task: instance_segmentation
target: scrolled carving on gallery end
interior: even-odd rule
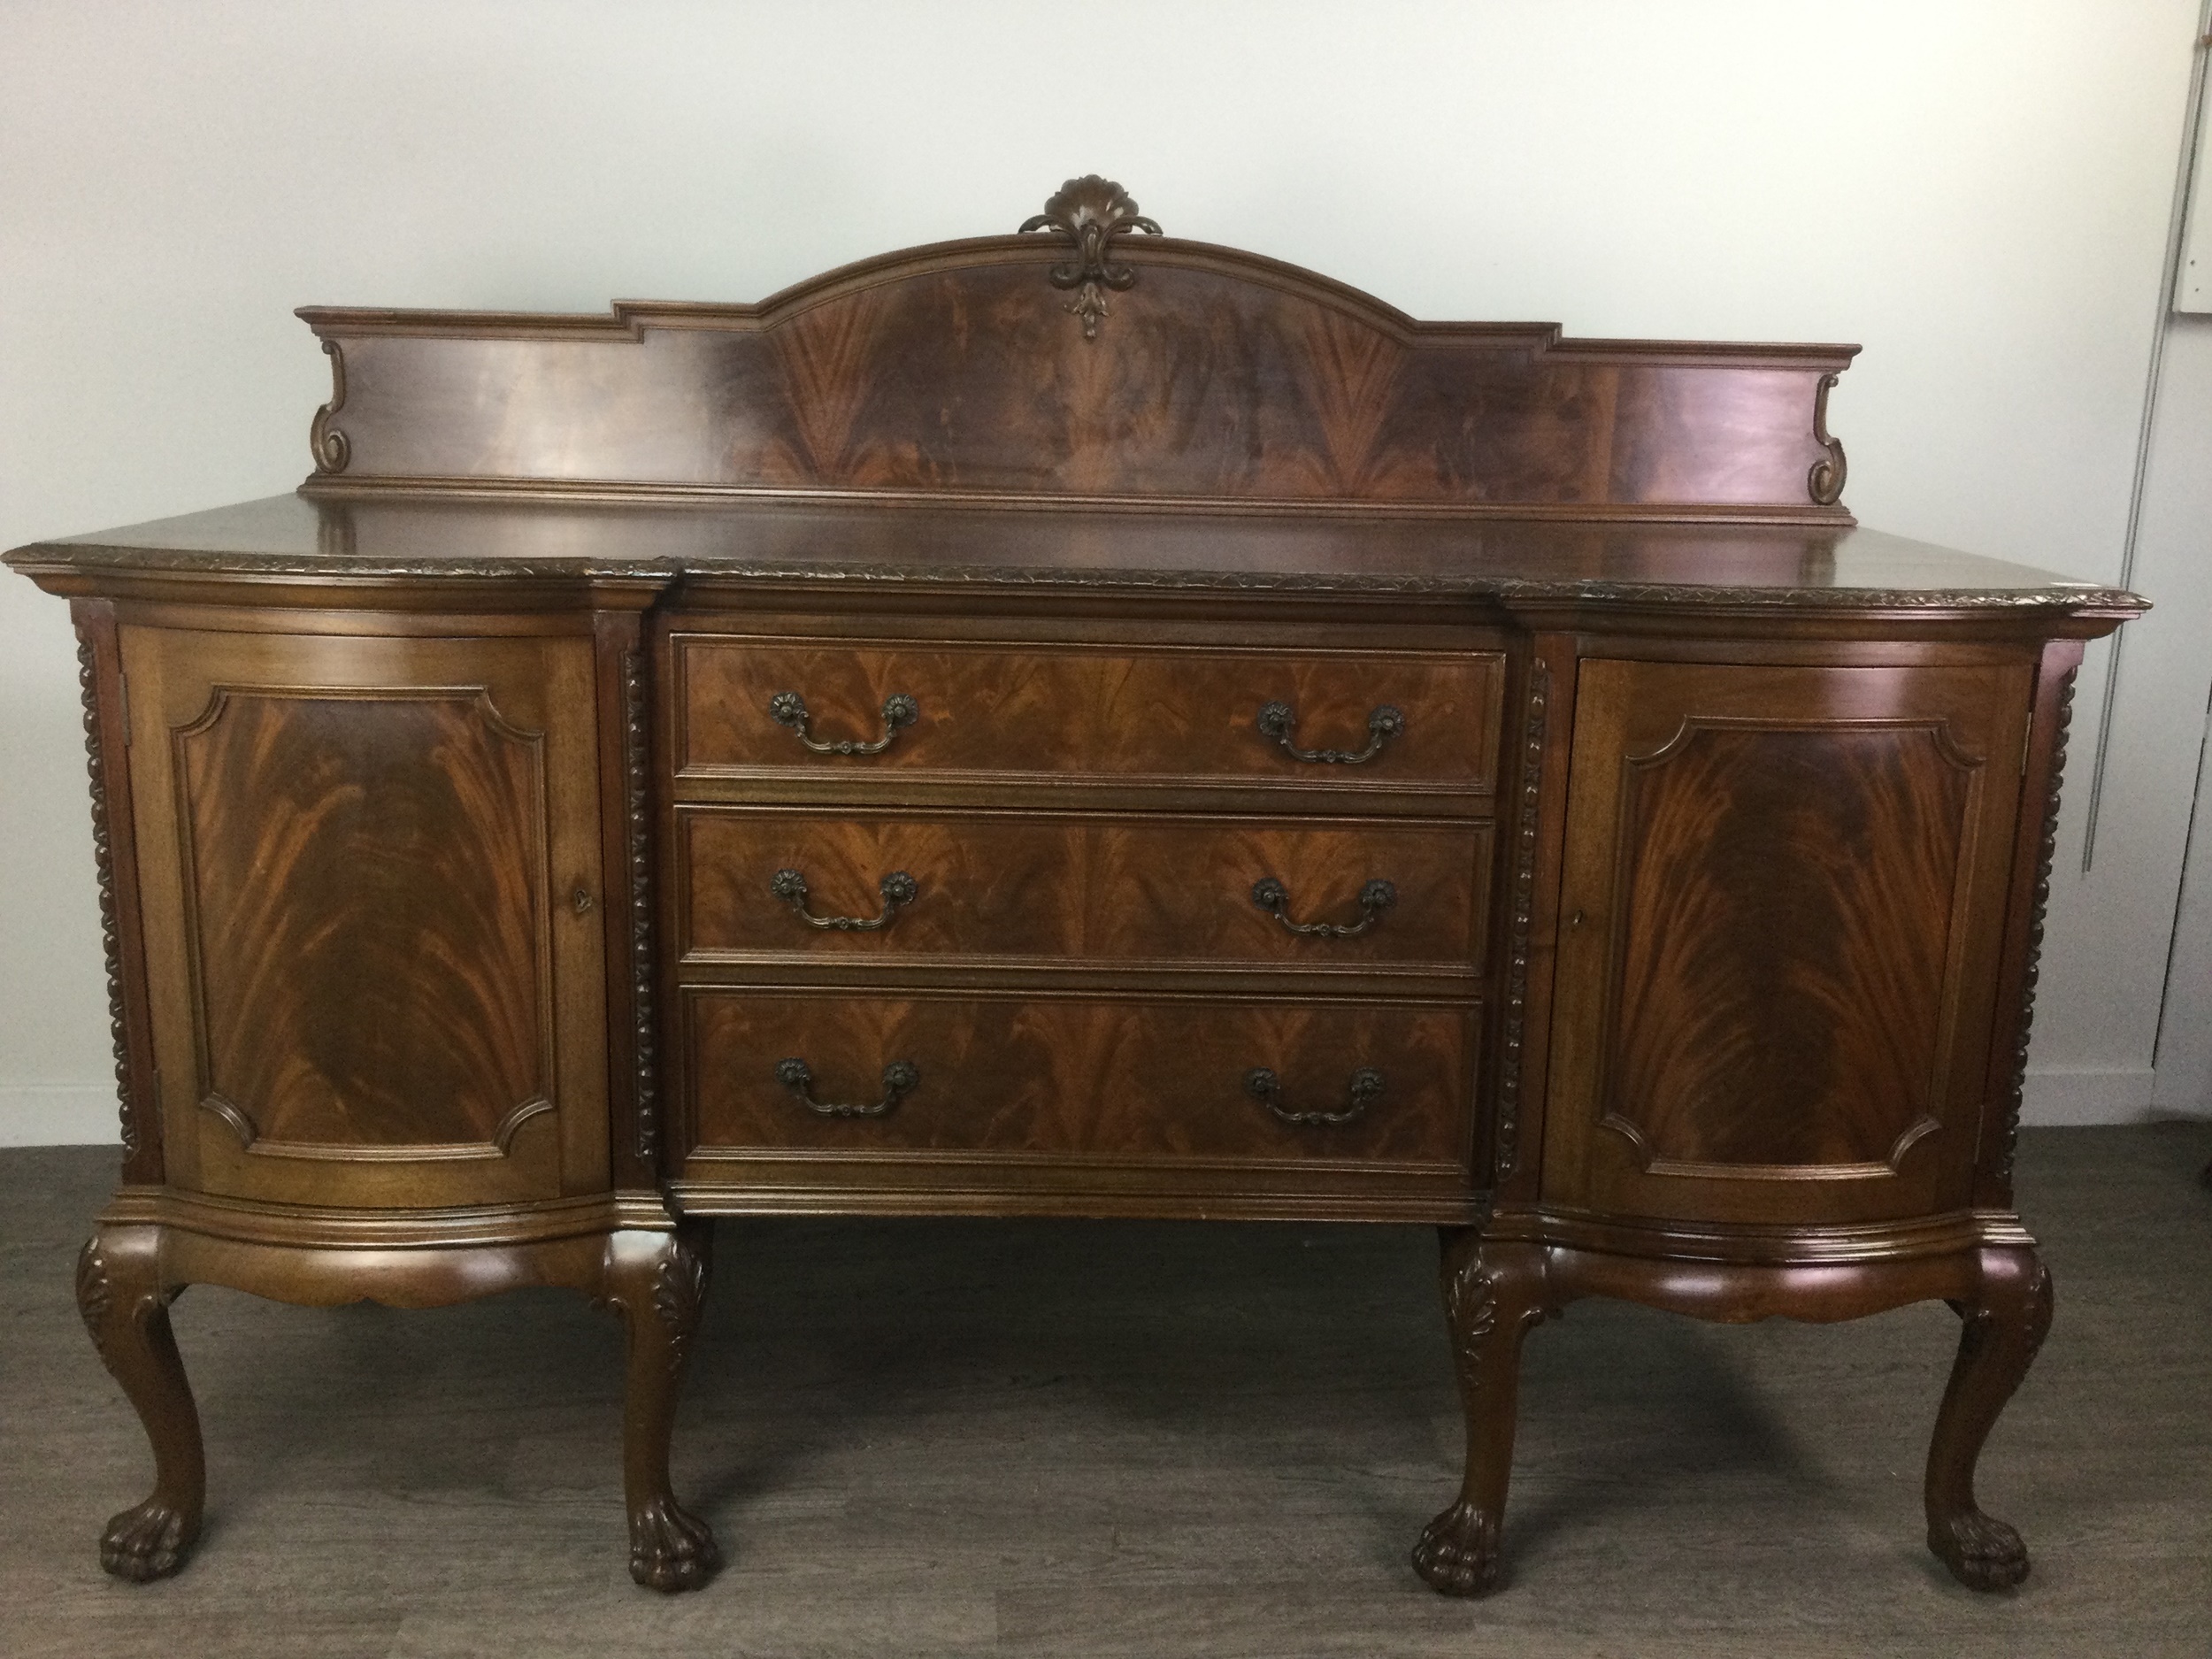
[[[654,941],[648,777],[649,714],[641,651],[624,650],[621,660],[624,705],[625,822],[630,895],[630,933],[637,1157],[649,1165],[656,1162],[658,1149],[657,1025],[654,998]]]
[[[1808,473],[1808,488],[1811,501],[1816,505],[1833,506],[1840,501],[1847,470],[1843,444],[1828,433],[1826,420],[1828,399],[1831,389],[1839,384],[1839,376],[1832,373],[1823,375],[1816,389],[1813,426],[1814,440],[1826,451],[1824,458],[1815,463]]]
[[[334,393],[329,402],[319,407],[311,421],[310,439],[316,472],[333,475],[345,471],[350,457],[349,438],[333,421],[346,402],[345,363],[339,342],[325,339],[321,347],[332,362]]]
[[[1137,273],[1131,266],[1113,262],[1109,257],[1113,238],[1136,230],[1156,235],[1164,234],[1157,222],[1139,213],[1137,204],[1118,183],[1094,174],[1067,180],[1046,204],[1044,211],[1023,222],[1018,234],[1049,229],[1067,237],[1073,242],[1077,258],[1051,267],[1048,276],[1056,288],[1079,290],[1063,308],[1079,318],[1086,340],[1095,341],[1100,319],[1110,313],[1105,290],[1125,291],[1134,284]]]
[[[1531,659],[1521,771],[1521,789],[1516,824],[1511,883],[1511,924],[1503,1012],[1494,1161],[1494,1179],[1502,1182],[1516,1171],[1531,947],[1540,830],[1539,820],[1544,754],[1548,733],[1548,665],[1540,657]]]
[[[2007,1097],[2002,1143],[1996,1168],[1998,1179],[2008,1186],[2013,1175],[2051,882],[2055,858],[2063,768],[2070,726],[2078,670],[2068,669],[2061,687],[2031,913],[2014,1069]]]
[[[108,791],[98,710],[96,659],[91,635],[80,629],[78,651],[85,738],[91,795],[97,898],[110,1004],[111,1041],[122,1145],[127,1156],[137,1153],[139,1142],[133,1095],[121,961],[121,941],[110,822]]]

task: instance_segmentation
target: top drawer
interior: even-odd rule
[[[795,773],[851,779],[882,773],[1159,785],[1378,786],[1488,794],[1494,786],[1504,657],[1500,652],[1285,651],[1206,646],[1048,645],[681,634],[672,636],[676,772],[684,779]]]

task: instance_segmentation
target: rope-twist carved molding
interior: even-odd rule
[[[2008,1186],[2013,1176],[2049,895],[2056,849],[2062,774],[2071,721],[2078,670],[2070,669],[2063,677],[2058,703],[2048,784],[2033,892],[2014,1069],[2007,1100],[2001,1144],[1996,1171],[1999,1179]]]
[[[636,1115],[636,1155],[642,1163],[654,1164],[658,1153],[657,1039],[654,991],[654,931],[648,779],[649,720],[642,653],[634,649],[622,653],[626,855],[630,892],[630,928]]]
[[[98,906],[109,994],[114,1074],[117,1086],[121,1140],[127,1157],[139,1150],[139,1137],[133,1097],[121,960],[121,943],[105,764],[100,730],[96,656],[90,634],[80,629],[78,652],[84,729],[91,796]]]
[[[1511,918],[1503,1013],[1494,1148],[1494,1179],[1502,1183],[1517,1169],[1518,1136],[1531,948],[1540,828],[1539,820],[1550,680],[1548,664],[1540,657],[1531,658],[1521,768],[1520,796],[1516,823],[1511,882]]]

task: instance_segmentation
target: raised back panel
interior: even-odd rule
[[[310,309],[302,312],[335,358],[335,396],[313,425],[314,494],[388,487],[612,493],[857,492],[963,496],[1405,504],[1470,511],[1844,523],[1842,449],[1824,431],[1825,388],[1856,348],[1563,341],[1555,325],[1424,325],[1359,292],[1274,261],[1195,242],[1125,234],[1126,213],[1092,275],[1059,233],[984,239],[897,253],[816,280],[754,307],[624,303],[603,318]]]
[[[1648,1168],[1742,1165],[1798,1166],[1890,1164],[1936,1122],[1930,1112],[1940,1087],[1939,1025],[1970,782],[1979,761],[1960,755],[1934,725],[1810,728],[1692,722],[1658,755],[1629,759],[1623,819],[1624,938],[1605,1125],[1632,1141]]]
[[[503,1147],[527,1118],[552,1108],[548,1010],[551,975],[538,895],[545,888],[542,740],[507,726],[480,689],[280,694],[219,689],[203,718],[176,735],[189,926],[203,1049],[202,1103],[262,1152],[291,1144],[397,1156],[468,1146]]]

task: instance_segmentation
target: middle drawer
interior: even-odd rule
[[[998,959],[1026,963],[1398,966],[1468,972],[1482,967],[1492,830],[1487,821],[1183,817],[1163,818],[984,811],[949,814],[690,806],[677,810],[679,944],[687,964],[801,954],[865,958]]]

